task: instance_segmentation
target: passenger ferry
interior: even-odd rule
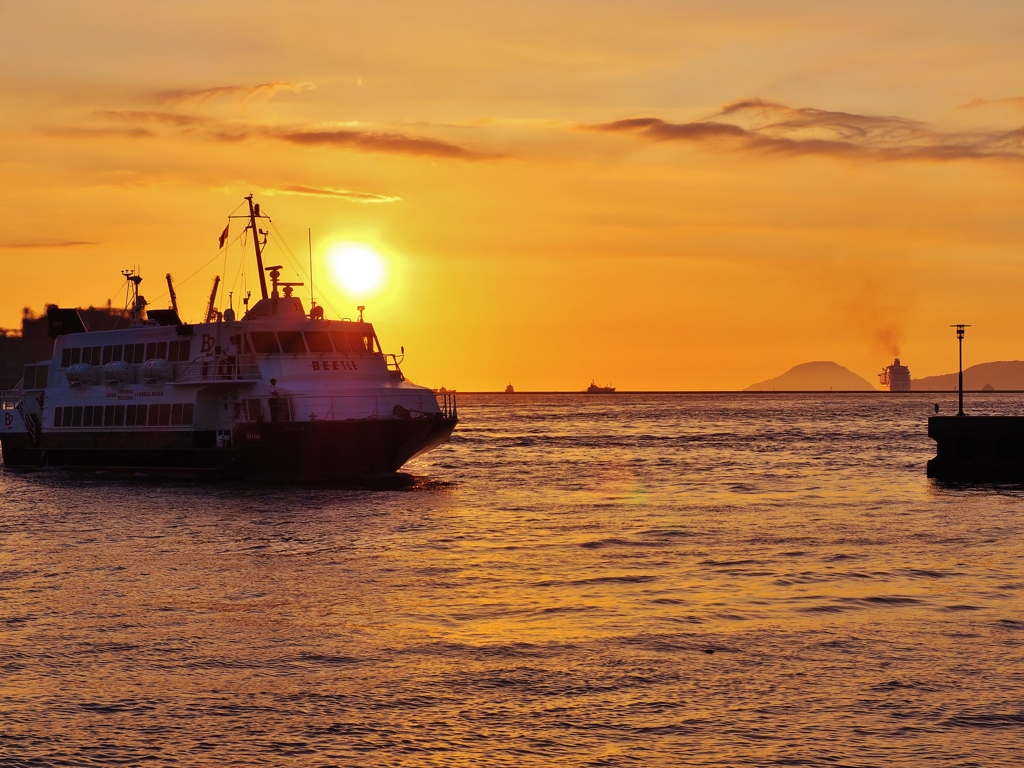
[[[281,267],[263,265],[266,236],[257,222],[267,218],[249,195],[246,229],[251,229],[262,297],[237,320],[232,310],[208,310],[205,323],[184,324],[175,308],[148,310],[139,290],[140,277],[127,270],[131,323],[123,329],[89,332],[76,309],[48,307],[49,332],[55,343],[51,361],[26,366],[20,388],[0,399],[0,447],[6,467],[187,475],[206,475],[291,481],[320,481],[394,473],[413,457],[448,440],[458,422],[455,394],[435,395],[430,389],[409,383],[399,367],[405,356],[383,352],[372,324],[364,321],[362,306],[357,319],[327,319],[321,305],[306,310],[292,289],[302,283],[280,282]]]

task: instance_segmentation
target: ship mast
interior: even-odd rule
[[[267,299],[268,295],[261,250],[260,235],[256,222],[256,218],[259,217],[259,204],[254,205],[253,195],[251,194],[245,198],[249,202],[250,222],[249,226],[252,230],[257,264],[257,272],[259,276],[262,298]]]

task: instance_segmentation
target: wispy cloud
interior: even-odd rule
[[[108,127],[91,127],[67,126],[65,127],[51,127],[43,129],[43,133],[48,136],[59,138],[150,138],[158,135],[150,129],[139,127],[122,128]]]
[[[62,138],[145,138],[168,135],[167,131],[176,132],[182,135],[199,134],[224,143],[238,143],[256,139],[282,141],[296,146],[323,147],[445,159],[472,160],[496,159],[501,155],[478,151],[439,139],[402,133],[340,128],[335,123],[329,128],[296,126],[278,127],[221,121],[173,111],[121,110],[100,110],[92,113],[92,117],[105,121],[108,125],[48,127],[42,131],[45,135]]]
[[[401,201],[399,197],[381,195],[342,189],[324,188],[319,188],[302,185],[282,185],[284,186],[264,188],[266,192],[272,193],[290,194],[312,196],[333,197],[359,203],[387,203]]]
[[[1007,106],[1024,109],[1024,96],[1016,96],[996,99],[976,98],[969,101],[961,107],[969,109],[993,106]]]
[[[11,241],[5,242],[0,240],[0,249],[57,249],[99,245],[99,243],[89,241],[67,240],[49,240],[41,239],[39,240]]]
[[[107,110],[99,110],[93,113],[97,117],[113,120],[136,123],[141,122],[183,127],[200,125],[207,122],[202,118],[193,115],[162,111],[145,111],[131,110],[127,111]]]
[[[162,104],[178,104],[190,102],[202,103],[216,98],[233,98],[245,101],[256,98],[266,100],[281,92],[300,92],[315,89],[314,83],[269,82],[253,86],[231,85],[192,89],[177,89],[160,91],[149,94],[145,97],[146,101]]]
[[[274,131],[267,134],[277,139],[301,146],[325,146],[354,149],[367,152],[376,152],[468,160],[492,159],[498,156],[479,152],[441,140],[397,133],[380,133],[349,130],[303,130]]]
[[[727,151],[741,150],[792,156],[809,155],[864,158],[886,161],[914,159],[936,161],[990,158],[1024,160],[1024,128],[1004,131],[942,132],[921,122],[893,116],[878,116],[789,106],[759,99],[730,103],[705,120],[674,124],[656,117],[634,118],[581,127],[585,130],[607,133],[627,133],[652,142],[682,142],[697,143]]]

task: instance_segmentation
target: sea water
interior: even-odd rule
[[[0,472],[0,765],[365,766],[1012,766],[1024,759],[1024,489],[945,486],[925,478],[925,461],[935,453],[925,427],[937,401],[945,414],[955,413],[955,397],[932,395],[639,395],[461,396],[459,426],[451,442],[408,464],[406,478],[382,488],[207,484],[69,474]],[[1024,413],[1024,399],[1008,396],[967,396],[972,413]]]

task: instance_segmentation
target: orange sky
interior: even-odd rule
[[[165,271],[175,274],[183,316],[199,319],[214,273],[240,292],[238,242],[218,257],[217,236],[243,195],[253,191],[303,264],[311,226],[318,291],[343,315],[364,302],[386,349],[406,348],[405,372],[417,383],[463,389],[583,389],[592,378],[626,389],[734,389],[773,376],[802,361],[832,359],[874,382],[896,348],[917,378],[956,369],[954,322],[970,322],[964,363],[1024,358],[1024,253],[1024,6],[1018,2],[861,2],[519,2],[499,10],[481,3],[177,2],[0,2],[0,326],[17,327],[23,306],[121,303],[123,268],[140,265],[146,297],[161,307]],[[389,282],[378,296],[352,297],[331,281],[324,254],[336,241],[370,242],[387,258]]]

